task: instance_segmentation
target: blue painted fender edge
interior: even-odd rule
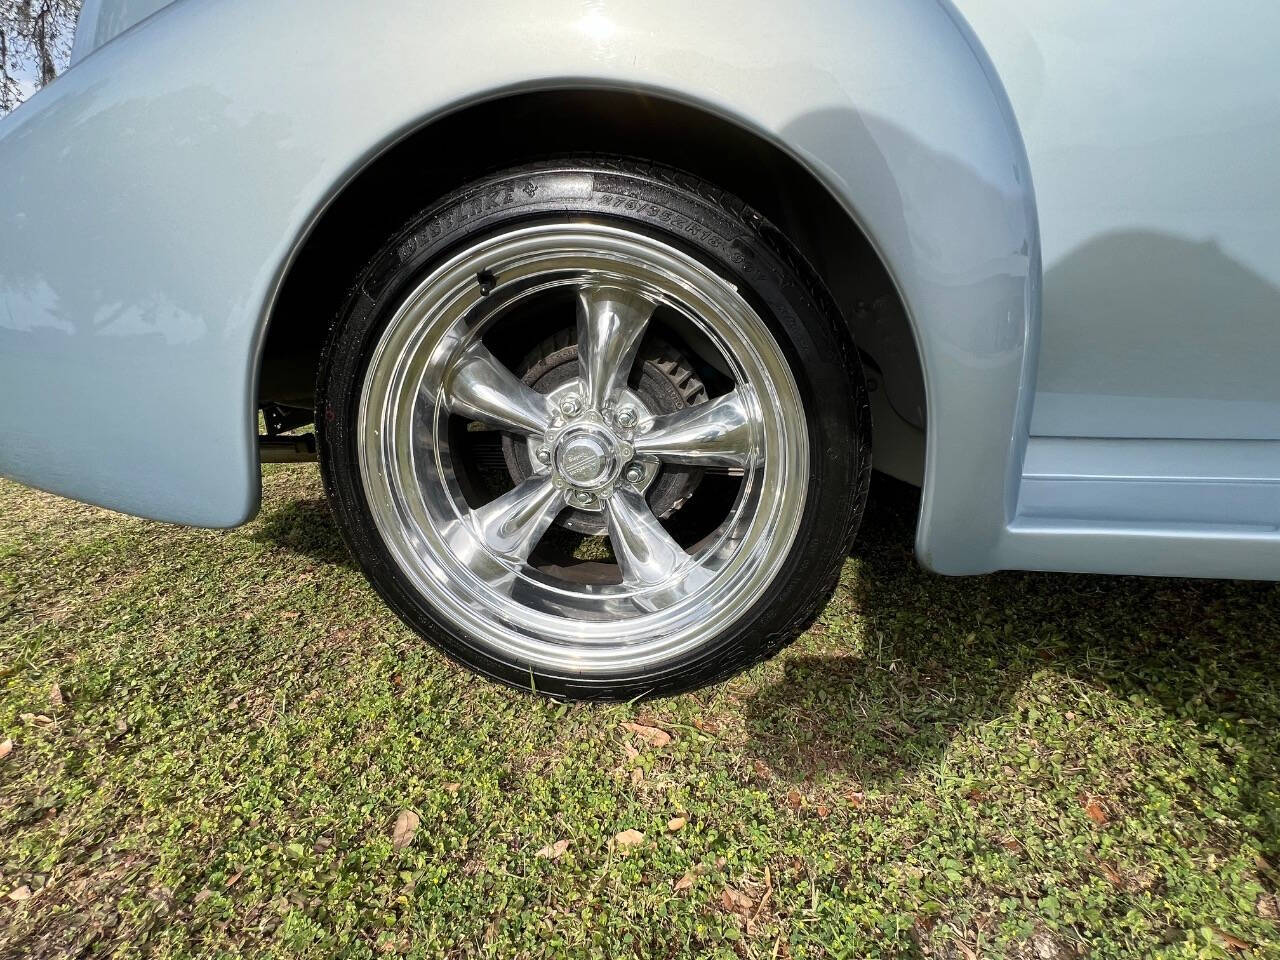
[[[142,516],[202,526],[232,526],[250,518],[260,498],[255,438],[257,365],[267,316],[291,258],[326,205],[362,166],[393,142],[461,105],[520,89],[595,86],[645,90],[711,110],[780,145],[815,174],[864,229],[888,265],[913,323],[927,381],[929,430],[919,553],[924,564],[945,573],[993,570],[998,541],[1013,513],[1028,422],[1039,318],[1040,263],[1035,201],[1027,160],[1007,98],[979,42],[947,0],[824,0],[782,9],[770,0],[547,2],[527,8],[489,0],[454,5],[384,0],[373,9],[336,0],[179,0],[91,54],[0,126],[0,473],[54,492]]]

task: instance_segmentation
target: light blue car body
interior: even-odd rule
[[[1280,181],[1273,168],[1280,151],[1280,7],[1265,0],[1222,0],[1211,9],[1189,3],[1034,0],[821,0],[794,6],[763,0],[546,0],[536,3],[290,0],[88,0],[70,70],[0,124],[0,473],[60,494],[155,519],[212,527],[241,524],[258,509],[257,410],[259,363],[278,291],[313,227],[352,179],[397,142],[470,105],[533,90],[627,90],[679,102],[731,123],[794,158],[872,242],[901,298],[924,383],[925,423],[911,425],[881,402],[876,409],[877,459],[924,465],[894,470],[924,488],[917,543],[920,561],[943,574],[974,574],[1003,568],[1280,579]]]

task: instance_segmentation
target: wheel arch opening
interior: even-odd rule
[[[426,125],[375,157],[342,189],[319,218],[288,268],[268,320],[258,372],[258,403],[311,408],[322,345],[354,279],[382,245],[417,212],[450,191],[492,170],[555,155],[593,153],[637,157],[685,170],[734,193],[772,221],[815,267],[834,297],[861,353],[871,390],[875,438],[873,457],[876,468],[919,486],[923,477],[925,448],[925,381],[910,321],[886,267],[856,222],[812,172],[774,143],[708,110],[638,91],[594,89],[560,89],[510,94],[460,109]]]

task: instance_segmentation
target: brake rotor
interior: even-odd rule
[[[706,388],[681,352],[656,337],[647,337],[641,346],[629,384],[651,415],[657,417],[708,400]],[[535,391],[545,394],[577,378],[579,374],[576,342],[572,332],[565,331],[536,345],[514,372]],[[656,517],[667,518],[684,504],[703,478],[701,468],[678,465],[664,465],[646,492],[646,498]],[[515,485],[521,483],[534,472],[526,441],[508,436],[503,437],[502,446],[507,468]],[[558,519],[557,525],[585,535],[598,536],[607,533],[607,525],[602,514],[577,510],[565,510]]]

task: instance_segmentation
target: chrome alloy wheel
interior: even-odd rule
[[[436,268],[397,308],[370,357],[362,385],[356,441],[362,482],[373,520],[397,566],[426,600],[465,632],[471,643],[542,672],[565,676],[602,676],[630,670],[653,670],[687,655],[745,616],[790,553],[803,510],[809,471],[809,439],[799,391],[787,360],[767,325],[733,285],[699,261],[647,234],[601,224],[576,223],[520,227],[478,243]],[[705,401],[670,413],[652,413],[628,383],[641,341],[658,314],[681,324],[730,386]],[[548,394],[536,393],[495,356],[502,324],[536,303],[568,295],[576,302],[578,378]],[[736,494],[718,506],[724,518],[698,542],[681,544],[651,510],[644,493],[668,463],[717,469],[737,479]],[[533,468],[529,477],[490,501],[476,504],[464,476],[473,466],[458,447],[452,417],[524,438]],[[562,511],[571,509],[602,513],[618,571],[614,582],[574,577],[572,569],[538,563],[537,548]]]

